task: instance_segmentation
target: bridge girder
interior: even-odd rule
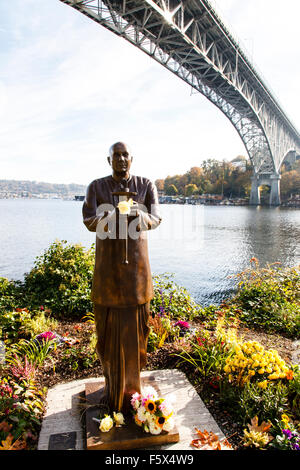
[[[220,18],[207,0],[59,0],[73,7],[116,34],[124,38],[175,74],[203,95],[219,108],[231,122],[240,136],[246,148],[254,169],[254,175],[278,174],[285,155],[292,150],[300,154],[300,138],[299,134],[249,60]]]

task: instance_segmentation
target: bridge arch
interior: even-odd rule
[[[284,156],[280,162],[279,169],[278,167],[278,172],[280,172],[282,166],[286,159],[287,159],[288,155],[293,153],[295,157],[295,161],[296,159],[297,154],[296,149],[292,148],[291,148],[288,150],[287,151]]]
[[[268,88],[266,84],[208,0],[59,0],[71,6],[137,47],[201,93],[220,109],[232,123],[243,141],[254,169],[253,184],[253,195],[257,194],[257,182],[260,177],[270,178],[272,195],[271,204],[280,205],[279,172],[283,157],[289,148],[295,148],[300,155],[300,135]],[[254,196],[250,200],[254,204],[258,197]]]

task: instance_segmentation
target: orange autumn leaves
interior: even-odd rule
[[[232,450],[232,447],[227,440],[228,439],[222,439],[224,440],[220,441],[218,436],[214,433],[210,431],[204,430],[203,432],[196,428],[195,429],[195,430],[198,436],[198,438],[193,440],[192,441],[190,445],[200,450]]]

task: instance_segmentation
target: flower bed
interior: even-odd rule
[[[261,272],[255,262],[254,269],[241,274],[242,280],[236,295],[218,306],[203,308],[197,305],[185,290],[174,283],[171,275],[155,277],[155,296],[151,303],[150,331],[147,369],[179,367],[185,372],[234,448],[298,450],[299,444],[300,372],[298,366],[291,363],[292,342],[299,334],[299,273],[296,269],[288,270],[270,268]],[[59,300],[56,294],[54,312],[42,303],[41,290],[37,294],[32,287],[29,296],[22,293],[22,286],[0,278],[1,301],[0,338],[6,344],[6,363],[2,365],[0,388],[0,449],[35,449],[44,408],[45,388],[65,380],[102,375],[102,368],[95,352],[95,334],[92,315],[76,296],[82,296],[82,288],[76,284],[72,302],[64,301],[64,312],[56,313]],[[146,431],[157,433],[167,426],[168,420],[156,398],[146,404],[141,396],[135,413],[137,425],[146,426]],[[57,267],[53,275],[53,260],[59,261],[53,246],[48,254],[43,258],[49,269],[45,270],[41,258],[33,274],[28,276],[34,286],[34,277],[46,275],[48,305],[51,297],[50,285],[57,291],[57,285],[51,281],[51,275],[66,280],[68,276]],[[80,248],[76,266],[90,272],[90,257]],[[68,246],[62,269],[75,270],[70,256],[73,252]],[[215,442],[214,437],[199,430],[199,442]],[[286,309],[285,315],[276,324],[276,319]],[[64,250],[60,243],[55,247],[60,253]],[[87,276],[84,281],[86,289],[91,279]],[[76,312],[75,319],[70,319],[70,312]],[[151,402],[157,414],[151,409]]]

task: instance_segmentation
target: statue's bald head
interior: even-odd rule
[[[109,154],[108,161],[112,168],[113,172],[113,176],[118,177],[126,177],[126,180],[129,176],[129,172],[132,162],[132,158],[130,150],[127,144],[123,142],[115,142],[109,149]]]
[[[126,148],[129,155],[131,156],[131,152],[129,146],[124,142],[120,142],[122,141],[118,142],[117,142],[111,145],[109,149],[109,155],[111,159],[113,157],[114,151],[116,147],[124,147]]]

